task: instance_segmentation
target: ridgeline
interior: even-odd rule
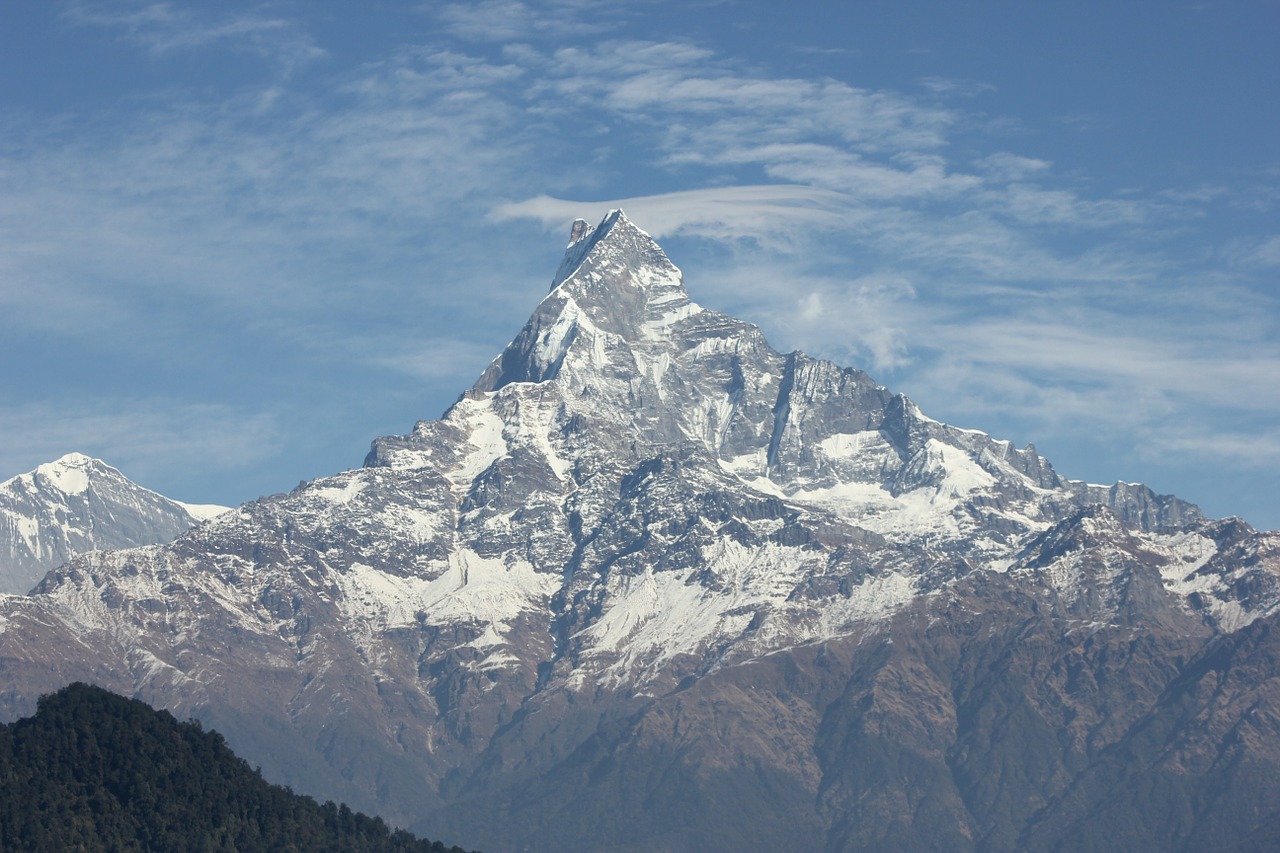
[[[198,721],[179,722],[170,713],[80,682],[41,698],[35,716],[0,727],[0,849],[13,851],[362,851],[366,853],[464,853],[463,849],[416,838],[404,830],[391,830],[383,821],[330,802],[324,804],[268,782],[227,747],[220,733],[204,730]]]

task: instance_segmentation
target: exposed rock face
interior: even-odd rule
[[[1280,534],[1259,534],[1238,520],[1205,521],[1194,506],[1136,485],[1095,486],[1062,479],[1036,451],[934,421],[860,371],[771,349],[757,328],[690,302],[677,267],[618,211],[594,228],[578,223],[553,287],[515,340],[442,418],[375,442],[364,467],[244,506],[166,546],[86,555],[49,576],[33,597],[0,601],[0,695],[13,717],[64,681],[88,679],[204,720],[269,777],[480,849],[650,850],[903,849],[1000,850],[1074,848],[1088,818],[1093,849],[1201,849],[1204,839],[1262,849],[1278,840],[1280,759],[1273,626],[1280,603]]]
[[[27,593],[48,571],[85,552],[169,542],[200,522],[228,509],[224,507],[183,504],[142,488],[105,463],[76,452],[0,483],[0,593]]]

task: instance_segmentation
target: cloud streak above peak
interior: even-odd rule
[[[496,222],[525,218],[537,220],[546,228],[566,230],[567,224],[580,217],[596,222],[613,209],[625,209],[632,220],[643,224],[644,229],[657,238],[685,234],[724,240],[750,239],[771,245],[799,231],[836,229],[851,222],[859,213],[849,196],[834,191],[807,185],[765,185],[720,187],[593,202],[560,199],[545,195],[497,205],[489,215]]]

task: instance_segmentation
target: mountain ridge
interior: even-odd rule
[[[173,500],[128,480],[118,469],[77,451],[0,482],[0,593],[27,593],[47,572],[85,551],[126,547],[171,541],[184,531],[230,509],[222,506],[189,504]]]
[[[86,555],[51,573],[29,599],[0,599],[0,708],[12,714],[60,680],[95,680],[204,720],[279,780],[410,826],[419,820],[481,849],[776,849],[794,831],[810,846],[1006,850],[1033,836],[1052,848],[1072,812],[1115,775],[1103,756],[1136,738],[1136,728],[1218,637],[1268,629],[1280,608],[1280,533],[1259,533],[1240,521],[1206,521],[1192,504],[1127,483],[1104,487],[1063,479],[1037,451],[935,421],[861,371],[770,347],[757,327],[691,303],[680,272],[653,240],[616,210],[593,229],[575,223],[564,261],[524,329],[442,417],[372,443],[365,465],[242,506],[163,546]],[[1259,767],[1280,767],[1280,754],[1262,738],[1247,754]],[[1223,718],[1240,728],[1261,725],[1234,709]],[[1046,770],[1016,770],[1021,748]],[[1275,678],[1250,688],[1271,703]],[[1094,778],[1080,798],[1063,793]]]
[[[7,850],[217,850],[398,851],[402,853],[463,853],[467,851],[390,830],[384,823],[330,802],[324,805],[265,782],[249,765],[228,750],[222,737],[192,721],[178,722],[168,713],[78,682],[40,699],[36,715],[0,729],[0,843]]]

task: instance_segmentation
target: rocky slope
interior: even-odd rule
[[[691,303],[677,269],[651,238],[616,211],[594,228],[579,222],[552,287],[516,339],[443,417],[374,443],[365,466],[238,508],[168,545],[85,555],[46,577],[32,597],[0,599],[0,699],[10,717],[29,710],[36,694],[85,679],[203,719],[271,778],[486,850],[1071,849],[1086,823],[1098,849],[1201,849],[1204,840],[1264,849],[1280,828],[1280,745],[1271,629],[1280,605],[1280,535],[1258,533],[1239,520],[1207,521],[1194,506],[1136,485],[1096,486],[1062,478],[1036,451],[937,422],[860,371],[770,348],[756,327]]]
[[[76,452],[0,483],[0,593],[27,593],[48,571],[85,552],[169,542],[199,523],[228,509],[220,506],[183,504],[142,488],[105,463]]]

